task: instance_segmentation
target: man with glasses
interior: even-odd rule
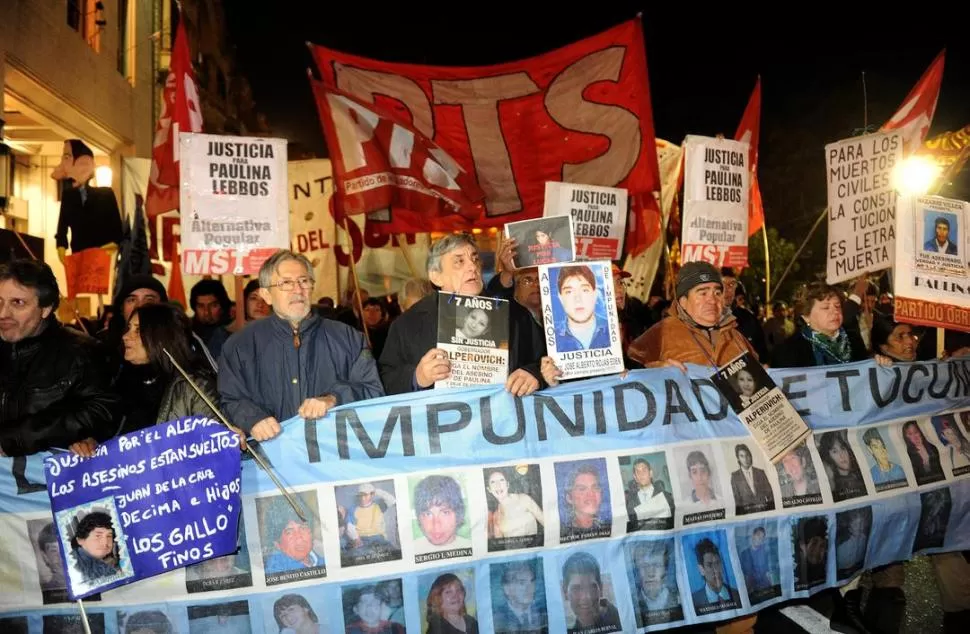
[[[321,419],[335,406],[384,395],[376,364],[360,332],[344,324],[319,317],[311,308],[310,296],[314,283],[312,268],[306,256],[281,249],[265,262],[259,273],[260,295],[272,307],[273,316],[250,323],[226,342],[219,361],[218,385],[224,408],[231,421],[259,441],[269,440],[281,432],[280,422],[298,415],[308,420]]]

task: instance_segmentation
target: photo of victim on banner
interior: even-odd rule
[[[562,380],[620,372],[624,369],[613,283],[612,266],[609,260],[561,265],[540,266],[540,288],[547,353],[562,372]]]
[[[810,430],[780,389],[775,384],[761,365],[750,353],[745,353],[718,370],[711,378],[743,423],[750,429],[754,439],[773,463],[778,462],[787,452],[800,443],[810,434]]]
[[[623,258],[623,243],[626,227],[628,204],[628,193],[626,189],[556,182],[546,182],[543,218],[562,216],[571,217],[575,243],[575,260],[609,259],[616,260]]]
[[[966,256],[961,240],[965,240],[962,206],[947,211],[928,206],[919,206],[914,216],[916,244],[920,247],[917,251],[915,260],[916,268],[926,272],[960,276],[967,275]]]
[[[542,265],[569,262],[575,260],[572,221],[570,216],[558,216],[510,223],[505,225],[505,237],[515,239],[517,244],[513,262],[518,269]]]
[[[448,353],[451,366],[451,376],[435,383],[435,388],[464,387],[478,385],[502,384],[508,379],[509,341],[509,301],[485,297],[438,293],[438,347]]]

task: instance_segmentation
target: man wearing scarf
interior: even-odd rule
[[[699,261],[686,263],[678,273],[676,291],[678,298],[674,313],[653,326],[631,344],[628,354],[631,359],[648,367],[674,366],[686,371],[685,363],[692,363],[713,368],[722,366],[742,353],[749,352],[757,356],[749,341],[737,331],[736,318],[724,303],[722,278],[718,270],[711,264]]]
[[[678,299],[675,308],[676,312],[654,325],[632,343],[628,351],[629,358],[648,368],[674,366],[686,372],[686,363],[709,366],[712,372],[746,351],[758,357],[749,341],[737,331],[736,318],[724,303],[722,278],[719,271],[712,264],[697,261],[684,264],[678,273],[676,291]],[[719,624],[716,629],[718,634],[746,634],[753,631],[758,615],[750,615]]]

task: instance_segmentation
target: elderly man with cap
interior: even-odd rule
[[[422,299],[392,323],[379,363],[381,375],[387,394],[399,394],[432,388],[436,381],[450,377],[451,368],[447,352],[437,347],[438,315],[438,294],[434,293]],[[465,234],[451,234],[441,239],[433,245],[427,261],[427,272],[432,283],[445,294],[480,295],[483,291],[482,269],[477,246],[472,236]],[[540,360],[547,354],[542,332],[537,322],[523,306],[514,301],[509,303],[509,374],[505,389],[516,396],[525,396],[544,386],[539,368]]]
[[[712,265],[705,262],[690,262],[683,265],[678,274],[676,287],[677,299],[674,313],[653,326],[632,343],[628,351],[630,358],[646,367],[674,366],[686,371],[685,362],[720,367],[744,352],[751,352],[757,356],[749,341],[737,331],[736,318],[724,303],[721,273]]]

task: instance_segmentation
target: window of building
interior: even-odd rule
[[[136,52],[135,37],[137,33],[136,22],[136,8],[137,0],[118,0],[117,9],[118,13],[117,20],[119,37],[118,38],[118,72],[123,75],[131,85],[135,85]]]
[[[101,34],[106,24],[104,17],[104,4],[102,0],[67,0],[67,22],[68,26],[78,32],[91,48],[96,52],[100,52],[101,44]]]

